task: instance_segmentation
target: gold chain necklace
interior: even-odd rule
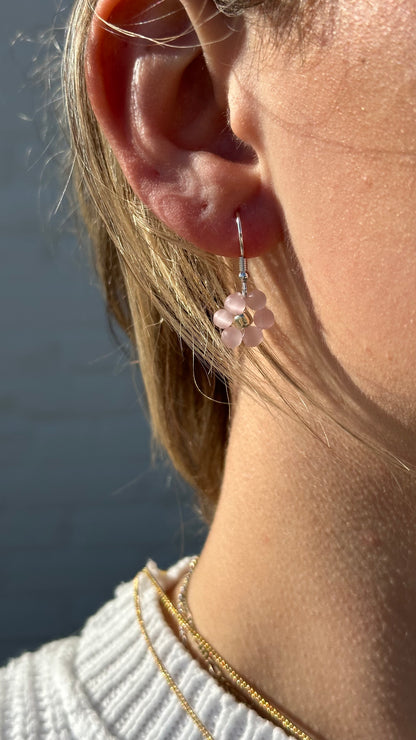
[[[187,595],[189,584],[191,577],[199,558],[195,556],[190,562],[186,573],[183,579],[181,587],[178,594],[177,605],[178,611],[192,628],[196,629],[190,609],[188,604]],[[241,699],[241,695],[236,689],[227,679],[222,672],[220,668],[211,657],[210,653],[206,651],[202,645],[197,644],[198,649],[209,671],[227,690],[232,692],[236,697]],[[189,648],[189,643],[186,629],[179,625],[179,634],[185,646]]]
[[[279,709],[264,697],[252,686],[216,652],[204,638],[200,641],[196,641],[198,649],[210,672],[223,684],[227,684],[237,698],[243,698],[248,704],[257,709],[278,726],[290,731],[292,735],[300,740],[312,740],[310,735]],[[188,602],[187,595],[190,580],[199,558],[195,556],[190,562],[178,595],[178,611],[186,621],[189,626],[188,631],[193,634],[192,630],[198,634],[195,625]]]
[[[140,573],[138,573],[134,580],[134,593],[136,612],[140,628],[149,649],[161,673],[162,673],[170,688],[176,695],[182,706],[185,710],[206,740],[215,740],[212,736],[189,704],[181,691],[157,654],[153,646],[145,626],[141,608],[139,593],[139,579]],[[146,567],[142,572],[152,578]]]
[[[209,663],[214,664],[221,672],[224,680],[226,680],[224,673],[229,677],[234,694],[244,699],[246,703],[259,710],[261,714],[269,719],[278,726],[290,732],[291,735],[299,740],[313,740],[312,736],[302,729],[291,719],[264,697],[239,674],[216,651],[172,603],[157,580],[146,567],[142,572],[151,582],[158,594],[161,604],[169,615],[174,618],[179,628],[186,631],[194,640],[203,656],[209,656]],[[173,691],[188,714],[197,725],[204,737],[212,737],[190,706],[157,655],[147,634],[141,613],[138,592],[138,574],[135,581],[135,599],[137,615],[141,629],[150,650],[159,668]],[[187,573],[185,578],[189,584],[190,577]]]

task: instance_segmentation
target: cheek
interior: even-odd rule
[[[284,68],[278,82],[276,72],[264,77],[261,91],[264,152],[273,186],[282,203],[292,240],[329,348],[359,387],[390,411],[402,415],[416,411],[416,203],[416,78],[408,60],[416,60],[416,9],[406,27],[400,25],[403,16],[385,19],[384,3],[374,3],[374,8],[383,6],[383,13],[367,19],[367,26],[360,17],[351,20],[329,51],[322,52],[319,63],[309,63],[298,69]]]
[[[398,171],[384,180],[379,167],[351,156],[326,157],[315,152],[316,158],[310,155],[307,168],[302,159],[292,158],[292,172],[298,173],[295,179],[291,174],[285,182],[284,190],[288,197],[288,225],[310,294],[328,346],[354,381],[371,397],[384,405],[395,398],[416,405],[416,303],[414,299],[416,280],[416,225],[415,210],[416,185],[414,172]]]

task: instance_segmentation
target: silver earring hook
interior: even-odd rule
[[[215,312],[213,318],[213,324],[221,330],[221,339],[226,348],[235,349],[243,342],[248,347],[257,347],[263,340],[263,329],[270,329],[274,323],[274,315],[266,306],[267,301],[266,296],[261,290],[252,289],[248,295],[247,288],[247,281],[249,277],[247,270],[247,261],[245,255],[243,233],[240,215],[238,211],[234,215],[237,226],[240,251],[239,262],[240,266],[239,277],[242,285],[241,293],[233,292],[225,298],[224,307]],[[254,312],[253,318],[247,309],[247,308]]]
[[[247,260],[245,257],[244,247],[244,243],[241,220],[239,213],[238,211],[235,217],[237,226],[239,243],[240,249],[240,256],[239,260],[240,264],[239,273],[239,277],[241,281],[242,287],[241,291],[243,296],[246,297],[247,295],[247,281],[249,276],[247,270]]]

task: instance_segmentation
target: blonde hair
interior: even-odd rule
[[[96,267],[104,290],[109,311],[128,336],[137,354],[146,392],[154,437],[167,451],[176,468],[200,495],[203,516],[210,521],[214,512],[221,485],[230,421],[229,394],[234,381],[251,384],[252,390],[267,400],[267,382],[278,373],[298,394],[318,408],[322,408],[305,383],[288,372],[285,364],[265,349],[247,352],[251,362],[241,367],[240,357],[224,348],[212,323],[212,314],[223,302],[237,272],[231,260],[203,253],[168,230],[137,197],[128,183],[108,143],[102,135],[88,100],[84,72],[85,48],[94,8],[84,0],[76,0],[69,23],[62,68],[63,97],[72,153],[72,179],[81,214],[93,246]],[[298,345],[303,347],[301,376],[325,378],[326,395],[338,401],[346,395],[337,369],[320,341],[288,238],[285,248],[278,252],[283,298],[295,320],[296,337],[281,337],[282,356],[295,358]],[[299,0],[287,0],[278,4],[287,28],[304,4]],[[251,2],[218,0],[227,13],[242,11]],[[350,432],[374,448],[379,449],[372,438],[357,432]],[[336,418],[337,423],[346,428],[345,423]]]

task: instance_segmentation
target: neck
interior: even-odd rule
[[[330,449],[299,424],[283,416],[270,416],[251,399],[241,395],[237,404],[228,451],[222,492],[212,528],[189,587],[189,603],[198,629],[233,666],[270,699],[313,733],[327,740],[371,740],[375,737],[413,739],[416,717],[416,507],[411,477],[388,469],[384,463],[352,441],[336,441]]]

